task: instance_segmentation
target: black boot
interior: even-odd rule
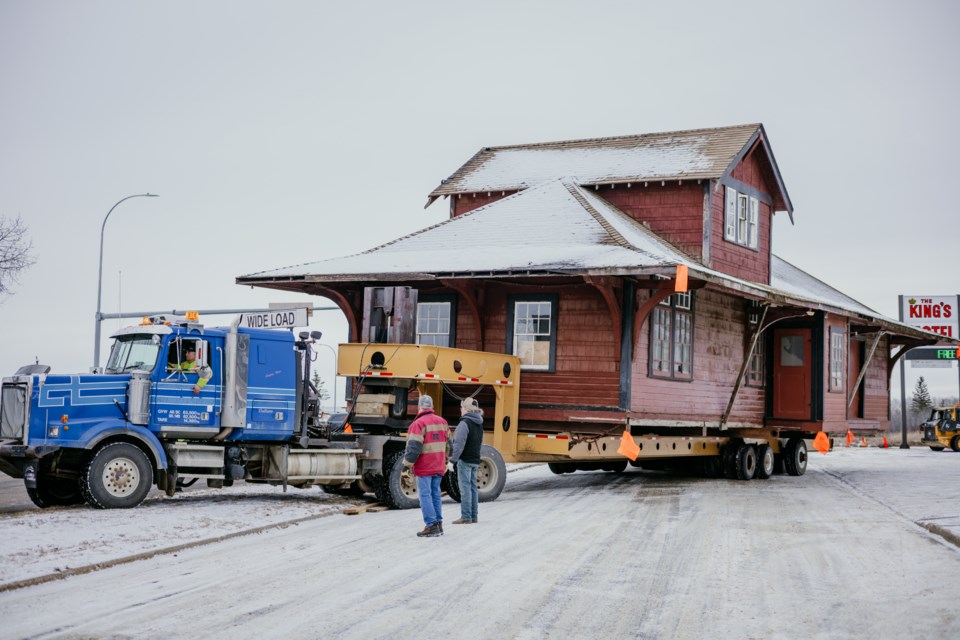
[[[436,537],[441,536],[443,532],[439,523],[435,523],[435,524],[427,526],[421,531],[417,533],[417,537]]]

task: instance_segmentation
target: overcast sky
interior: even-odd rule
[[[36,357],[59,372],[85,371],[92,363],[100,227],[110,206],[127,195],[149,192],[161,197],[126,200],[110,215],[104,242],[103,311],[236,308],[305,298],[235,286],[238,275],[356,252],[446,218],[446,200],[422,209],[428,192],[483,146],[763,122],[795,209],[795,227],[783,213],[775,218],[773,252],[887,316],[897,318],[897,294],[960,294],[957,213],[953,196],[960,132],[957,117],[960,70],[960,9],[949,1],[773,2],[389,2],[38,2],[0,0],[0,215],[21,216],[30,227],[36,263],[0,305],[0,373],[7,375]],[[326,312],[312,322],[330,345],[347,339],[340,312]],[[956,395],[957,369],[927,378]],[[332,375],[332,355],[324,349],[318,361],[322,375]],[[103,353],[117,323],[105,321]]]

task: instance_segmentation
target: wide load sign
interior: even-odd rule
[[[960,307],[960,296],[932,296],[905,295],[900,296],[901,304],[901,320],[907,325],[956,339],[960,336],[960,323],[958,323],[958,307]]]
[[[240,326],[251,328],[261,328],[266,329],[304,327],[308,326],[308,313],[306,308],[294,308],[292,309],[279,309],[266,312],[241,314]]]

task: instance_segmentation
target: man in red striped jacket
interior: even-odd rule
[[[442,535],[441,492],[440,486],[441,480],[446,471],[449,428],[447,421],[433,412],[433,399],[427,395],[421,395],[418,402],[419,413],[408,429],[406,447],[403,461],[404,469],[401,474],[401,480],[409,479],[411,471],[416,478],[418,492],[425,528],[416,534],[421,537],[433,537]]]

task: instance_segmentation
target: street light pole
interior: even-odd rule
[[[337,408],[337,388],[336,373],[338,366],[338,358],[336,350],[330,345],[324,344],[318,342],[316,345],[325,347],[330,350],[333,354],[334,358],[334,367],[333,390],[333,395],[334,403],[333,407],[335,412]]]
[[[137,197],[158,197],[157,194],[144,193],[146,194],[136,194],[125,197],[114,204],[105,216],[101,227],[99,257],[98,282],[97,305],[95,319],[95,343],[94,368],[99,370],[101,324],[102,318],[101,309],[102,283],[103,243],[105,226],[110,215],[117,206],[126,200]]]

